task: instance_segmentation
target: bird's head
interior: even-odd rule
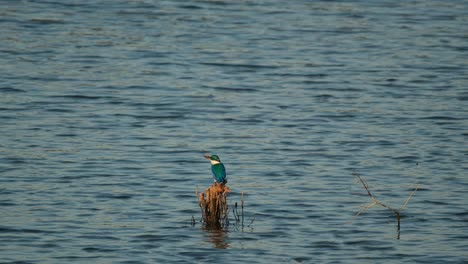
[[[218,157],[220,156],[214,155],[204,155],[205,158],[209,160],[210,160],[211,164],[216,164],[221,162],[220,158]]]

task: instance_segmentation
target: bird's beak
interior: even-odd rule
[[[204,155],[204,158],[208,159],[209,160],[210,160],[210,156],[208,155]]]

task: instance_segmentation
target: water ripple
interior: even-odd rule
[[[345,1],[297,1],[267,4],[260,1],[118,1],[111,5],[94,1],[10,1],[0,10],[1,33],[0,138],[0,247],[3,262],[22,263],[75,262],[129,263],[176,262],[276,263],[315,262],[397,262],[404,258],[411,262],[464,262],[467,229],[466,126],[466,35],[460,34],[460,28],[468,28],[464,1]],[[212,183],[210,165],[202,156],[211,153],[220,155],[228,171],[231,207],[245,195],[245,226],[232,224],[223,230],[201,227],[196,190],[203,190]],[[363,175],[375,196],[393,206],[401,206],[416,186],[420,187],[402,212],[399,233],[393,213],[376,205],[355,216],[372,202],[353,174]]]

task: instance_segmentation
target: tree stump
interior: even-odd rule
[[[227,224],[228,218],[227,192],[230,192],[230,188],[223,184],[215,183],[204,192],[198,194],[199,205],[201,209],[202,219],[204,223],[208,226],[222,226]]]

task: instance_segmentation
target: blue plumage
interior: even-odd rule
[[[204,157],[209,160],[210,160],[211,165],[211,169],[213,177],[216,183],[222,184],[226,184],[227,182],[227,177],[226,170],[223,164],[220,159],[217,155],[210,155],[212,156],[205,155]]]
[[[214,180],[218,183],[226,183],[227,181],[227,177],[225,168],[223,164],[222,163],[218,163],[211,166],[211,170],[213,175]]]

